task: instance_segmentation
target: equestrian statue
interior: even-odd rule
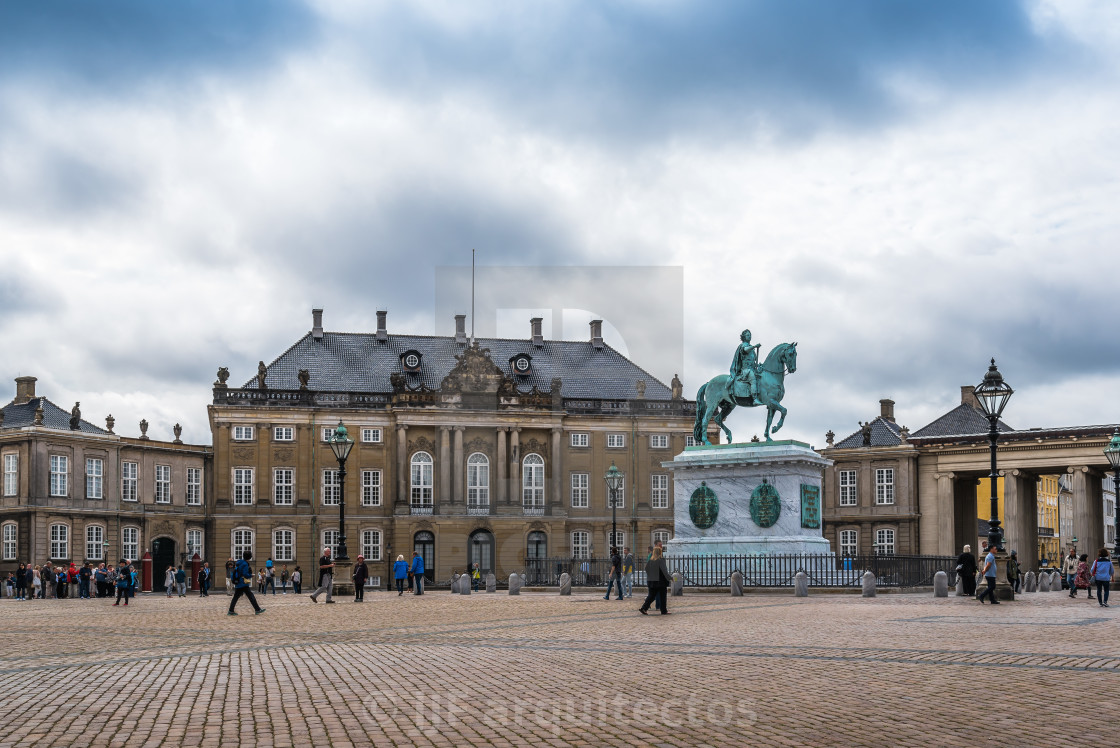
[[[782,427],[788,410],[780,404],[785,393],[784,375],[796,371],[796,342],[778,344],[767,356],[762,365],[758,363],[759,344],[751,344],[751,330],[744,330],[741,335],[741,343],[737,348],[728,374],[715,377],[701,387],[696,395],[696,417],[693,434],[697,444],[710,444],[707,432],[708,423],[714,418],[716,424],[726,433],[728,442],[732,443],[732,434],[723,421],[736,406],[750,407],[766,406],[768,414],[764,435],[766,441],[773,441],[771,434]],[[782,414],[779,422],[771,428],[775,412]]]

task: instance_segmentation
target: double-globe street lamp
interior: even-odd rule
[[[604,477],[608,489],[611,509],[612,509],[612,527],[611,540],[608,545],[613,548],[617,543],[617,528],[616,515],[618,502],[617,497],[618,492],[622,487],[624,476],[618,469],[613,462]]]
[[[345,521],[345,478],[346,474],[345,463],[355,442],[348,437],[347,429],[340,420],[329,441],[330,446],[338,462],[339,468],[338,480],[339,496],[339,533],[335,557],[336,561],[349,561],[346,544]]]
[[[998,510],[997,479],[998,479],[997,460],[998,421],[1013,391],[1011,387],[1006,383],[997,368],[993,358],[983,381],[974,388],[974,392],[983,413],[990,423],[989,437],[990,443],[990,482],[991,488],[988,545],[990,550],[1004,551],[1003,536]]]
[[[1114,550],[1114,558],[1120,558],[1120,429],[1116,429],[1108,446],[1104,451],[1113,471],[1115,500],[1114,505],[1115,527]]]

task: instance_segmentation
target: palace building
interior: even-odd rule
[[[209,411],[213,440],[213,489],[206,506],[212,529],[211,559],[220,562],[249,549],[257,560],[302,567],[310,584],[322,549],[338,543],[340,496],[344,501],[348,557],[365,556],[374,584],[387,584],[395,557],[423,554],[428,579],[444,581],[475,563],[500,578],[525,569],[529,558],[604,556],[611,544],[628,545],[641,552],[656,539],[672,536],[674,495],[669,473],[660,466],[691,443],[695,404],[683,399],[678,379],[667,386],[603,342],[600,321],[592,321],[588,341],[544,340],[539,317],[530,321],[529,335],[522,339],[468,339],[464,315],[457,315],[454,336],[425,336],[390,333],[382,310],[375,333],[324,332],[321,310],[313,310],[313,329],[239,388],[227,385],[228,371],[220,369]],[[341,420],[355,443],[347,461],[344,487],[328,439]],[[603,477],[612,463],[626,476],[612,514]],[[610,537],[613,520],[619,535]]]

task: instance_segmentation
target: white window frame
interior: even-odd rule
[[[379,529],[363,529],[360,535],[362,554],[366,562],[381,562],[382,534]]]
[[[332,558],[337,558],[338,552],[338,543],[340,535],[338,528],[332,529],[324,529],[321,534],[321,541],[320,548],[329,547],[331,551]]]
[[[188,556],[187,561],[189,562],[193,559],[193,555],[197,553],[201,559],[205,559],[204,550],[204,534],[201,529],[191,528],[186,530],[185,536],[186,542],[185,548],[187,549]],[[197,543],[192,542],[192,536],[197,536]]]
[[[572,508],[589,508],[589,489],[590,473],[572,472],[570,482],[571,490],[571,504]]]
[[[651,475],[651,508],[656,509],[665,509],[669,508],[669,478],[668,474],[656,473]]]
[[[190,506],[198,506],[202,504],[202,472],[201,468],[189,467],[186,470],[186,504]]]
[[[857,479],[857,470],[838,470],[839,500],[839,506],[858,506]]]
[[[362,489],[361,500],[361,505],[365,507],[378,507],[382,505],[382,470],[361,470],[361,485]]]
[[[522,499],[523,507],[543,507],[545,503],[544,488],[545,460],[541,455],[534,453],[526,454],[522,461]]]
[[[477,508],[488,507],[490,503],[490,465],[488,456],[480,452],[475,452],[468,457],[466,468],[467,502],[468,507]]]
[[[686,436],[685,443],[685,447],[692,447],[697,446],[697,441],[693,435],[690,434]]]
[[[665,449],[669,447],[669,438],[667,434],[650,434],[650,449]]]
[[[424,451],[420,451],[413,454],[410,460],[410,507],[431,507],[433,503],[434,471],[434,462],[431,455]]]
[[[572,432],[570,435],[570,446],[573,448],[585,448],[589,447],[590,440],[589,439],[589,433],[585,432]]]
[[[288,467],[282,467],[273,469],[273,504],[279,506],[289,506],[294,504],[294,477],[295,469]]]
[[[121,550],[122,558],[126,559],[131,563],[139,562],[140,548],[140,528],[136,526],[125,526],[121,528]],[[131,549],[132,553],[128,553]]]
[[[86,458],[86,498],[98,500],[104,498],[103,484],[104,476],[104,461],[100,458]]]
[[[361,441],[364,443],[382,443],[382,428],[366,427],[361,428]]]
[[[234,425],[232,431],[232,439],[235,441],[250,441],[254,440],[254,426],[238,425]]]
[[[607,530],[607,548],[617,548],[621,554],[623,548],[626,547],[626,531],[611,531]]]
[[[331,442],[336,432],[336,427],[323,427],[321,431],[322,431],[322,436],[321,441],[325,443]]]
[[[590,534],[588,531],[578,530],[571,533],[571,547],[573,559],[583,560],[590,558]]]
[[[322,506],[338,506],[341,499],[341,490],[340,471],[336,468],[324,468],[322,471],[322,480],[321,484]]]
[[[85,556],[86,560],[97,561],[103,561],[105,549],[105,529],[104,525],[92,524],[86,526],[86,543]]]
[[[661,541],[663,546],[671,539],[672,535],[671,531],[663,529],[658,529],[651,532],[651,540],[653,544],[656,544],[659,539]]]
[[[55,454],[50,456],[49,460],[50,470],[50,496],[55,497],[66,497],[68,494],[68,479],[69,463],[68,456]]]
[[[18,524],[14,522],[6,522],[0,528],[2,535],[0,538],[0,545],[2,545],[2,549],[0,549],[0,560],[7,561],[13,561],[17,560],[18,548]]]
[[[876,471],[876,505],[891,505],[895,503],[895,497],[894,468],[878,468]]]
[[[254,468],[248,467],[237,467],[233,469],[233,505],[250,505],[254,504],[254,494],[255,472]]]
[[[840,551],[842,556],[854,556],[858,555],[858,531],[853,529],[842,529],[839,534],[839,541]]]
[[[626,444],[626,437],[625,433],[616,433],[612,432],[607,434],[607,443],[606,445],[608,449],[618,449],[625,448]]]
[[[251,528],[244,526],[231,529],[231,554],[235,562],[242,559],[244,551],[249,550],[255,559],[255,531]]]
[[[50,560],[65,560],[70,558],[69,553],[69,525],[61,523],[54,523],[50,525],[49,532]]]
[[[278,442],[289,442],[294,441],[294,428],[290,426],[273,426],[273,441]]]
[[[874,548],[876,555],[895,555],[896,551],[896,544],[897,532],[892,528],[880,528],[875,531],[876,533],[875,537],[876,541]],[[883,550],[889,547],[889,551]]]
[[[615,493],[615,501],[614,508],[620,509],[625,508],[626,500],[626,474],[619,471],[620,481],[619,487]],[[606,495],[606,503],[607,509],[612,509],[611,498],[611,492],[609,488],[604,487]]]
[[[156,504],[168,504],[172,503],[171,481],[171,466],[167,465],[155,464],[155,473],[154,499]]]
[[[121,500],[127,502],[134,502],[138,501],[138,471],[139,463],[131,461],[123,461],[121,464]]]
[[[296,557],[295,549],[296,547],[296,534],[294,529],[287,527],[281,527],[273,529],[272,536],[272,557],[275,562],[294,562]]]
[[[16,453],[8,453],[3,455],[3,465],[4,475],[3,490],[4,496],[16,496],[18,493],[18,471],[19,455]]]

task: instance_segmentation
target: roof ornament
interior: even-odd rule
[[[141,440],[149,440],[149,437],[147,436],[147,432],[149,425],[148,421],[146,419],[142,419],[139,424],[141,434],[139,438]]]
[[[42,426],[44,417],[44,411],[42,403],[42,398],[38,399],[38,404],[34,412],[34,426]]]
[[[71,416],[69,420],[69,426],[70,430],[80,430],[81,413],[80,408],[80,402],[76,402],[71,412]]]
[[[872,426],[870,421],[865,423],[856,421],[861,426],[862,446],[867,447],[872,446]]]
[[[213,386],[216,388],[228,388],[226,383],[230,375],[229,368],[222,366],[217,371],[217,379]]]
[[[835,434],[831,429],[825,434],[826,442],[828,447],[834,447],[835,443]]]
[[[258,373],[257,375],[258,389],[262,390],[266,390],[266,384],[267,368],[262,359],[258,365]]]
[[[310,377],[309,370],[305,369],[300,369],[298,372],[298,378],[300,385],[299,389],[302,391],[308,390],[309,381]]]
[[[107,430],[109,434],[114,434],[115,419],[110,413],[105,419]]]
[[[173,428],[175,438],[173,443],[178,444],[182,444],[181,436],[182,432],[182,428],[180,424],[176,423]]]

